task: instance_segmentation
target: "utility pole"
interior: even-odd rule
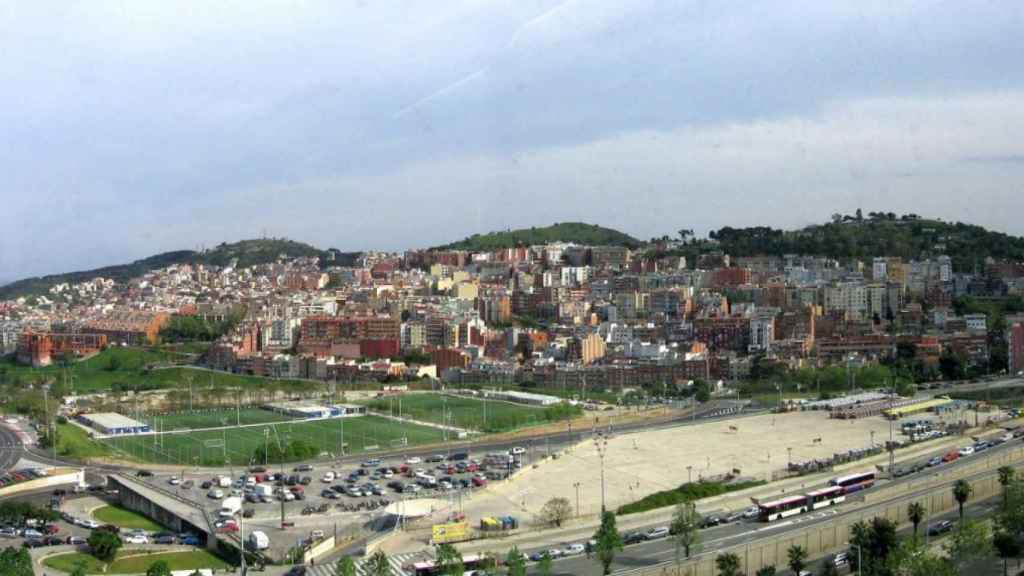
[[[605,494],[605,473],[604,462],[608,444],[607,438],[606,438],[599,433],[595,438],[595,447],[597,450],[601,464],[601,492],[602,514],[606,511]]]
[[[577,518],[581,515],[580,508],[580,492],[579,494],[580,486],[580,482],[574,482],[574,486],[576,494],[576,516]]]

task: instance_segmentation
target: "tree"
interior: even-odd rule
[[[796,574],[799,574],[803,569],[806,564],[807,556],[807,550],[798,545],[791,545],[787,551],[787,564],[792,571]]]
[[[674,539],[676,547],[676,561],[679,562],[679,551],[683,550],[686,558],[690,558],[692,550],[700,544],[701,537],[699,529],[701,521],[700,515],[696,512],[695,505],[691,502],[683,502],[676,506],[670,526],[670,533]]]
[[[765,566],[757,570],[755,574],[757,576],[776,576],[776,568],[770,564],[769,566]]]
[[[906,539],[892,553],[888,563],[888,572],[894,576],[957,576],[955,569],[946,559],[931,553],[917,539]]]
[[[1007,488],[1014,479],[1015,475],[1015,469],[1009,466],[1001,466],[998,470],[999,482],[1003,490],[1003,508],[1005,509],[1007,505]]]
[[[570,503],[568,499],[563,497],[555,497],[550,499],[545,503],[540,511],[540,515],[544,522],[557,527],[561,527],[563,522],[569,519],[572,515],[573,511]]]
[[[538,573],[542,576],[551,576],[552,572],[552,559],[549,553],[545,551],[542,555],[540,559],[537,564],[537,569]],[[606,571],[605,574],[609,574]]]
[[[34,573],[31,559],[28,549],[24,548],[20,548],[6,547],[0,554],[0,574],[7,576],[33,576]]]
[[[623,544],[621,536],[617,528],[615,514],[610,511],[603,511],[601,518],[601,524],[594,537],[596,544],[595,548],[598,560],[602,567],[603,574],[607,575],[611,573],[611,565],[614,560],[615,554],[623,549]]]
[[[832,558],[828,558],[822,563],[821,576],[839,576],[839,572],[837,566],[836,568],[835,562],[830,559]]]
[[[171,576],[171,571],[167,561],[160,560],[150,565],[146,572],[146,576]]]
[[[968,520],[961,522],[958,528],[946,544],[944,548],[952,563],[959,573],[963,573],[963,569],[972,561],[986,556],[991,553],[993,544],[992,538],[986,525],[981,523]]]
[[[711,397],[711,386],[704,380],[699,379],[694,383],[695,397],[698,402],[705,403],[709,401]]]
[[[957,501],[959,509],[959,517],[962,523],[963,522],[964,514],[964,505],[973,493],[973,488],[969,482],[964,479],[959,479],[954,485],[952,489],[954,499]]]
[[[367,563],[368,572],[373,576],[391,576],[392,572],[387,556],[382,550],[378,549],[369,559]]]
[[[885,518],[875,517],[869,523],[857,522],[851,528],[852,537],[849,542],[853,545],[860,547],[863,566],[857,566],[857,555],[851,555],[851,566],[865,574],[878,574],[884,571],[890,556],[898,545],[895,525]]]
[[[1019,556],[1021,552],[1021,547],[1015,536],[1004,531],[1000,530],[993,536],[993,546],[997,552],[999,557],[1003,560],[1003,569],[1004,576],[1007,576],[1008,567],[1007,563],[1009,558],[1015,558]]]
[[[438,546],[436,553],[437,562],[442,574],[449,576],[461,576],[464,572],[464,565],[462,556],[451,544],[443,543]]]
[[[86,565],[85,561],[77,561],[74,565],[68,576],[87,576]],[[151,576],[148,570],[147,571],[147,576]],[[169,576],[170,573],[168,569],[167,576]],[[151,570],[153,567],[151,565]]]
[[[336,565],[336,576],[356,576],[356,568],[354,560],[349,556],[342,556],[338,561]]]
[[[121,538],[116,534],[107,530],[98,529],[92,530],[87,540],[87,543],[94,557],[105,562],[111,562],[114,558],[117,552],[123,544]]]
[[[525,557],[519,550],[517,546],[514,546],[506,555],[505,561],[508,571],[508,576],[526,576],[526,562]]]
[[[1005,503],[1003,508],[998,517],[998,523],[1002,529],[1011,534],[1016,536],[1024,533],[1024,480],[1018,479],[1013,479],[1004,490],[1004,495]]]
[[[740,561],[738,555],[731,553],[722,553],[717,556],[715,560],[715,564],[718,570],[720,576],[740,576]]]
[[[913,537],[917,538],[919,526],[925,515],[925,510],[923,505],[919,502],[914,501],[909,504],[907,510],[908,519],[913,523]]]

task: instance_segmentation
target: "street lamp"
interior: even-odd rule
[[[688,474],[688,484],[693,482],[692,481],[692,465],[687,465],[686,467]]]
[[[862,573],[862,557],[861,546],[856,544],[850,544],[850,548],[857,548],[857,575],[860,576]]]
[[[603,514],[606,510],[605,497],[605,479],[604,462],[608,444],[607,438],[598,432],[594,439],[594,443],[600,459],[601,465],[601,490],[602,512]]]
[[[792,465],[792,447],[787,447],[788,461],[788,465]]]
[[[575,489],[576,495],[576,513],[577,519],[580,515],[580,496],[579,492],[581,483],[577,481],[573,485]]]

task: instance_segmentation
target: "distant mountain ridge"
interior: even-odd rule
[[[119,282],[124,282],[154,270],[177,264],[202,264],[226,266],[236,259],[238,267],[243,267],[274,262],[281,255],[288,257],[320,257],[321,266],[337,265],[341,266],[352,265],[361,254],[357,252],[347,253],[335,249],[321,250],[308,244],[285,239],[256,239],[222,244],[204,251],[182,250],[166,252],[125,264],[108,266],[89,270],[79,271],[22,279],[0,287],[0,301],[22,296],[46,294],[51,286],[63,283],[81,283],[97,277],[109,278]]]
[[[578,222],[558,223],[545,227],[535,227],[473,235],[462,240],[433,248],[431,250],[455,250],[484,251],[557,242],[569,242],[587,245],[614,245],[635,248],[643,244],[640,240],[619,231],[597,225]]]

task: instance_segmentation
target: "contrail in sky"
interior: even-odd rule
[[[479,69],[453,82],[430,94],[401,109],[394,114],[392,118],[397,119],[405,115],[428,102],[444,96],[488,72],[492,64],[487,64]],[[507,50],[514,47],[523,32],[529,28],[543,21],[577,0],[565,0],[560,3],[532,18],[517,28],[508,42],[504,45],[503,50]]]

